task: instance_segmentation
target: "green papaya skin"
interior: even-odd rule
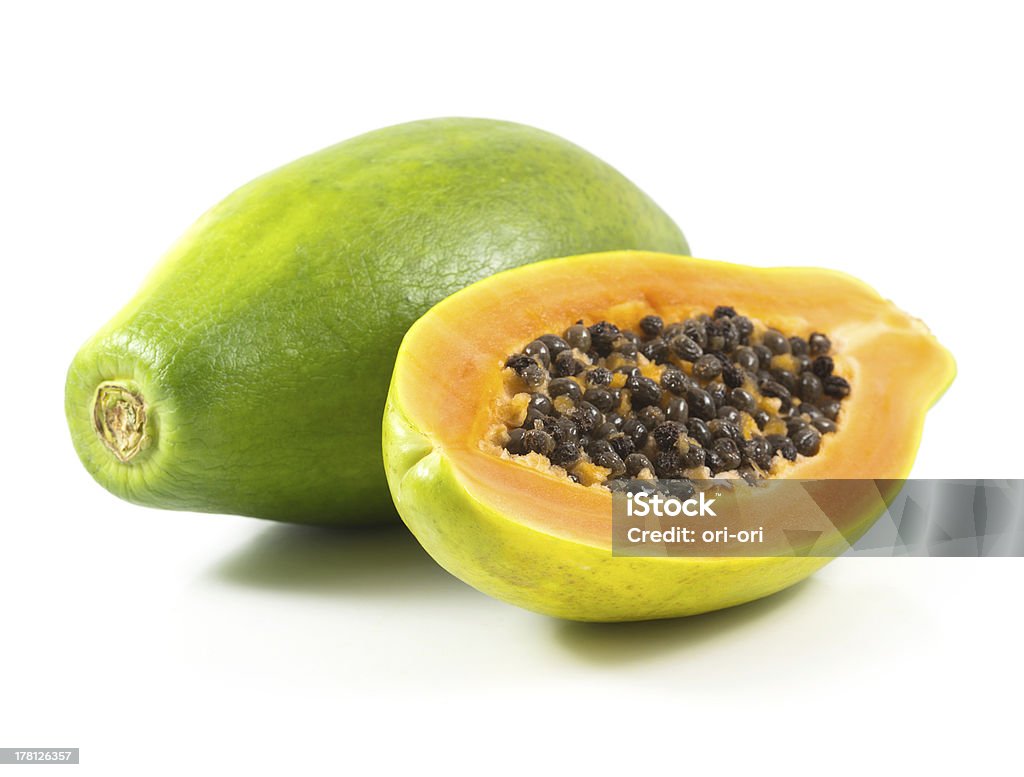
[[[167,254],[132,301],[82,347],[68,371],[65,409],[74,445],[86,469],[102,486],[128,501],[160,508],[239,514],[301,523],[370,523],[395,519],[379,446],[381,421],[395,354],[407,328],[434,303],[473,282],[501,270],[551,257],[626,248],[689,254],[684,235],[657,205],[614,169],[578,147],[554,135],[521,125],[482,119],[449,118],[420,121],[373,131],[298,160],[244,185],[202,216]],[[438,391],[451,390],[452,376],[438,374]]]

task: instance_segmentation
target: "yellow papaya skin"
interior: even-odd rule
[[[503,269],[567,253],[628,247],[687,251],[680,229],[645,194],[609,165],[557,136],[523,125],[490,120],[453,118],[413,122],[368,133],[298,160],[245,185],[203,215],[170,250],[135,297],[79,351],[67,374],[65,409],[73,443],[84,466],[101,485],[122,498],[152,507],[238,514],[302,523],[351,524],[397,520],[388,494],[380,449],[380,426],[394,355],[408,326],[431,305],[465,285]]]
[[[814,573],[869,528],[895,496],[913,464],[926,412],[954,379],[955,363],[924,326],[855,278],[828,270],[796,268],[754,268],[687,257],[629,251],[556,259],[501,273],[455,294],[433,308],[410,329],[399,351],[385,412],[382,439],[389,488],[402,519],[430,555],[449,572],[494,598],[551,616],[582,621],[629,621],[688,616],[745,603],[784,589]],[[613,556],[611,545],[611,494],[499,456],[480,442],[493,421],[492,403],[502,390],[502,366],[507,355],[546,331],[558,332],[581,316],[590,324],[608,312],[638,317],[652,313],[673,315],[689,304],[708,311],[715,303],[728,304],[769,324],[806,336],[811,328],[829,332],[838,346],[836,357],[853,386],[843,423],[818,456],[788,465],[780,476],[816,481],[816,497],[839,505],[841,521],[832,537],[823,537],[825,552],[757,557]],[[461,384],[453,394],[440,395],[422,382],[427,370],[444,366],[446,358],[458,365]],[[769,502],[764,522],[770,526],[776,509],[790,517],[792,503]],[[514,308],[498,308],[507,297],[518,300]],[[481,327],[488,320],[500,321],[503,326]]]

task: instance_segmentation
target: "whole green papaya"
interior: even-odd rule
[[[551,257],[626,248],[689,253],[683,234],[656,204],[613,168],[566,140],[527,126],[491,120],[450,118],[408,123],[371,132],[300,159],[246,184],[202,216],[156,267],[134,299],[84,345],[71,364],[66,384],[66,413],[75,447],[88,472],[107,489],[129,501],[162,508],[231,513],[306,523],[365,523],[394,517],[381,457],[381,420],[395,354],[408,326],[434,303],[474,281],[504,269]],[[437,391],[458,392],[458,376],[438,370]]]

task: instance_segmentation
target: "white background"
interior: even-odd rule
[[[841,560],[794,590],[746,608],[675,622],[609,626],[560,623],[486,598],[438,569],[403,530],[356,534],[281,527],[245,518],[158,512],[121,503],[93,483],[71,449],[62,414],[63,373],[79,344],[124,302],[166,247],[202,210],[257,173],[354,134],[399,121],[453,114],[504,118],[536,125],[570,138],[630,175],[683,225],[696,255],[758,264],[821,264],[858,274],[926,322],[958,358],[961,375],[930,418],[915,477],[1022,477],[1016,402],[1024,358],[1016,342],[1024,198],[1021,23],[1013,3],[520,3],[194,4],[19,3],[0,18],[2,256],[3,512],[0,527],[0,746],[79,746],[89,774],[391,772],[459,773],[642,770],[809,772],[947,768],[980,773],[1019,769],[1019,699],[1024,689],[1019,596],[1024,580],[1022,560]]]

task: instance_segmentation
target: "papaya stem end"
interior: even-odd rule
[[[107,448],[122,462],[127,463],[137,455],[147,441],[146,423],[147,417],[147,406],[141,393],[124,385],[113,383],[103,383],[97,389],[93,405],[93,419],[96,433]]]

